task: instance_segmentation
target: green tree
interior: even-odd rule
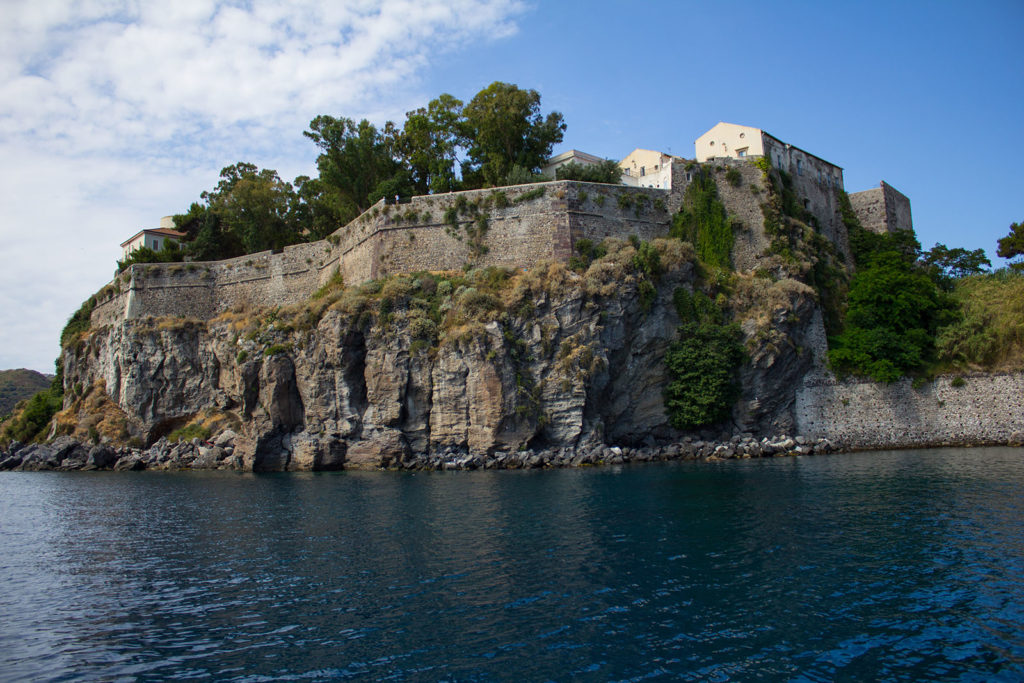
[[[997,243],[998,247],[997,255],[1006,259],[1022,256],[1024,256],[1024,220],[1020,223],[1012,223],[1010,226],[1010,231],[1007,236],[999,239]],[[1012,269],[1019,270],[1024,270],[1024,258],[1015,262],[1009,264]]]
[[[281,180],[274,169],[261,169],[250,163],[240,162],[222,169],[217,187],[211,192],[205,192],[200,196],[208,203],[209,209],[218,215],[222,232],[231,232],[247,253],[279,248],[301,241],[301,237],[289,222],[289,208],[292,203],[293,191],[291,184]]]
[[[408,173],[393,156],[395,147],[394,134],[386,136],[365,119],[357,124],[350,119],[321,115],[313,119],[304,135],[314,141],[321,151],[317,163],[323,208],[329,211],[332,222],[340,227],[358,216],[388,191],[397,190],[394,194],[412,194],[412,181],[394,183],[404,175],[408,178]],[[386,127],[393,134],[393,125],[389,122]]]
[[[504,184],[513,166],[519,166],[533,173],[537,173],[550,154],[553,146],[561,141],[566,127],[560,113],[552,112],[544,116],[540,113],[540,94],[534,90],[523,90],[512,84],[494,82],[475,96],[463,109],[462,135],[468,147],[468,161],[462,165],[463,181],[468,187],[495,186]]]
[[[420,108],[408,113],[402,131],[395,136],[395,150],[409,170],[413,187],[417,194],[448,192],[458,188],[455,168],[460,141],[460,125],[463,102],[449,94],[443,94],[430,102],[426,108]]]
[[[224,230],[221,215],[208,205],[194,202],[186,213],[173,216],[176,228],[187,234],[182,248],[185,254],[194,261],[208,261],[232,258],[246,253],[243,244],[236,234]]]
[[[971,251],[961,248],[950,248],[938,242],[933,248],[921,254],[921,262],[932,275],[938,284],[945,289],[952,290],[952,284],[950,280],[983,273],[991,267],[991,263],[982,248]]]
[[[598,164],[590,164],[586,165],[573,162],[568,163],[556,169],[556,178],[560,180],[574,180],[588,182],[615,184],[621,184],[622,171],[617,161],[607,159]]]
[[[850,284],[847,313],[843,332],[830,339],[829,361],[837,370],[868,376],[878,381],[891,382],[906,374],[923,370],[935,357],[934,339],[939,327],[953,321],[954,307],[950,299],[941,291],[923,269],[915,267],[902,252],[891,249],[865,258],[866,264],[857,271]]]

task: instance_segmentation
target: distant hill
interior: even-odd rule
[[[13,370],[0,370],[0,419],[11,413],[18,402],[28,398],[50,386],[53,376],[26,369],[15,369]]]

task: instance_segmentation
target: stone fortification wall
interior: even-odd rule
[[[814,438],[825,437],[844,447],[875,448],[961,444],[1008,443],[1016,435],[1024,434],[1024,373],[966,376],[961,386],[953,386],[953,377],[941,377],[916,389],[906,379],[889,385],[855,380],[839,381],[824,375],[810,376],[798,390],[795,405],[795,419],[798,433]]]
[[[352,223],[329,237],[346,283],[357,283],[404,271],[460,269],[468,262],[478,266],[526,267],[544,259],[568,260],[575,240],[586,237],[598,241],[608,236],[625,237],[634,234],[647,240],[667,233],[670,201],[668,191],[572,181],[552,182],[415,197],[408,203],[395,206],[378,203]]]
[[[672,203],[669,191],[570,181],[554,182],[417,197],[397,207],[379,202],[354,221],[322,241],[286,247],[281,253],[265,252],[217,262],[133,265],[102,290],[92,316],[93,325],[109,325],[126,318],[170,316],[208,319],[237,306],[253,307],[287,305],[302,302],[339,271],[347,284],[356,284],[391,274],[421,270],[455,270],[468,263],[480,266],[526,267],[545,259],[568,260],[576,240],[635,235],[647,240],[667,234]]]
[[[913,230],[910,199],[885,182],[881,180],[879,188],[849,194],[851,206],[864,228],[880,234],[890,233],[896,230]]]
[[[206,319],[237,306],[257,307],[293,304],[306,300],[334,270],[337,261],[332,257],[329,243],[322,241],[289,246],[277,254],[268,251],[222,261],[186,263],[135,264],[119,275],[101,291],[91,317],[93,326],[109,325],[126,318],[170,316]]]

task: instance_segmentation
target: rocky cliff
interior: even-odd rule
[[[65,386],[72,388],[56,431],[83,436],[83,419],[97,436],[146,446],[169,434],[199,434],[211,440],[227,428],[233,432],[231,457],[235,466],[255,470],[312,470],[358,467],[418,466],[432,458],[576,450],[601,446],[650,446],[682,440],[685,435],[670,428],[664,409],[665,351],[676,338],[679,321],[673,294],[711,286],[699,276],[690,246],[677,240],[656,240],[658,272],[643,267],[636,243],[613,241],[607,255],[574,270],[559,263],[543,263],[520,273],[491,268],[466,272],[399,276],[351,289],[337,284],[317,293],[308,303],[286,309],[238,310],[202,323],[178,318],[131,320],[92,330],[64,353]],[[716,431],[782,434],[791,429],[795,386],[809,367],[819,321],[813,289],[787,278],[736,276],[729,287],[741,294],[734,315],[742,324],[749,358],[741,373],[743,392],[731,422],[716,426]],[[115,416],[97,427],[98,400]]]

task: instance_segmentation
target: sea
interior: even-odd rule
[[[0,473],[0,681],[151,680],[268,681],[370,680],[425,681],[1024,681],[1024,450],[1019,447],[888,451],[741,461],[664,463],[532,471],[287,473]]]

